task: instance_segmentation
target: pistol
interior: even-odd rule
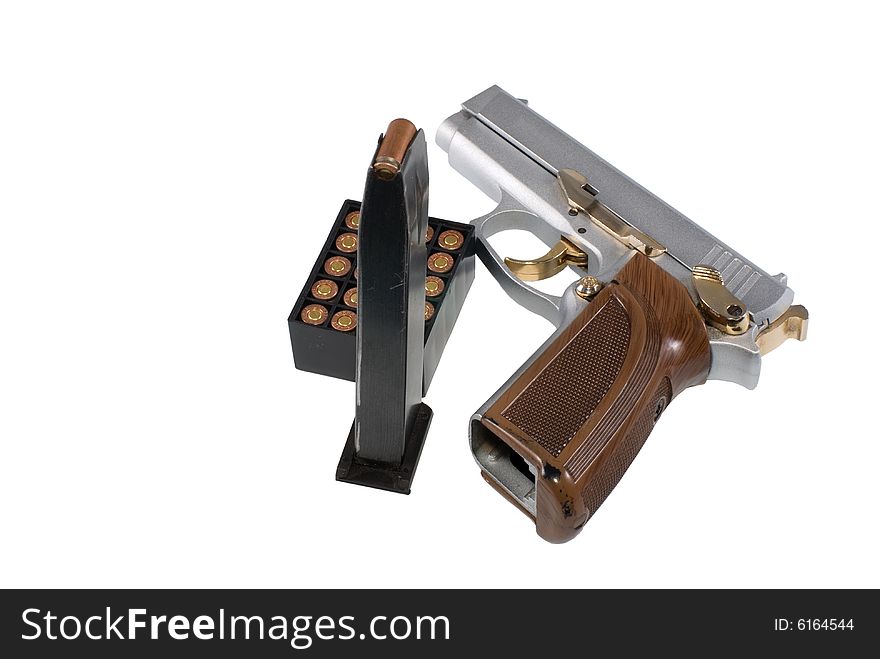
[[[470,419],[470,447],[486,481],[534,520],[538,535],[549,542],[565,542],[576,536],[621,479],[670,401],[683,390],[715,378],[754,388],[758,382],[762,357],[789,338],[806,339],[808,312],[803,306],[793,304],[794,294],[783,274],[772,276],[709,233],[499,87],[493,86],[465,103],[439,127],[436,143],[448,154],[449,164],[499,204],[492,212],[473,221],[479,257],[507,294],[523,307],[548,319],[557,329]],[[508,229],[528,230],[549,247],[545,255],[528,260],[501,257],[487,240],[495,233]],[[561,296],[546,294],[529,284],[569,269],[577,275]]]

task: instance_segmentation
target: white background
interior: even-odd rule
[[[876,19],[843,3],[734,3],[727,10],[694,5],[563,2],[323,3],[8,3],[0,16],[0,586],[206,586],[878,587],[876,281],[878,109]],[[758,390],[713,381],[678,397],[617,489],[577,539],[561,547],[543,543],[527,519],[484,484],[466,446],[467,419],[550,332],[550,325],[507,300],[482,265],[427,398],[436,415],[410,497],[336,483],[334,471],[354,413],[354,385],[294,370],[285,320],[344,197],[359,198],[376,138],[392,117],[407,116],[432,136],[460,103],[496,82],[772,273],[783,271],[812,316],[808,342],[787,344],[767,358]],[[492,203],[447,165],[443,152],[431,144],[431,214],[464,222],[491,209]],[[529,249],[514,239],[503,245],[522,256]]]

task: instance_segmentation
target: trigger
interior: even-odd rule
[[[509,270],[522,281],[537,281],[551,277],[569,266],[587,267],[587,254],[573,243],[563,237],[545,254],[537,259],[529,260],[522,260],[505,257],[504,261]]]

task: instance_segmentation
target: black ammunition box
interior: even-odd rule
[[[347,200],[342,205],[334,224],[288,319],[289,330],[295,364],[298,369],[351,381],[355,381],[356,347],[356,328],[351,331],[340,331],[332,328],[330,320],[340,310],[358,311],[344,303],[345,292],[357,286],[357,253],[338,251],[336,241],[341,234],[354,232],[350,226],[346,226],[346,216],[360,210],[360,202]],[[473,226],[429,217],[429,224],[433,231],[428,247],[428,256],[442,252],[454,257],[453,267],[446,273],[429,272],[425,274],[442,279],[443,289],[441,295],[425,298],[434,306],[434,313],[426,323],[423,380],[423,393],[426,393],[474,278],[475,271]],[[320,279],[335,281],[339,290],[333,298],[324,300],[312,297],[311,288]],[[318,325],[306,323],[301,318],[302,309],[312,304],[320,304],[328,310],[327,318]],[[335,256],[343,256],[353,263],[351,268],[344,276],[336,276],[324,270],[325,261]],[[456,250],[444,249],[438,242],[439,235],[448,230],[458,231],[464,238],[463,244]]]

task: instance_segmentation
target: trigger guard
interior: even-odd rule
[[[550,321],[554,326],[558,326],[562,319],[562,298],[541,291],[521,280],[505,265],[504,260],[490,244],[488,238],[504,230],[527,230],[550,247],[559,240],[558,233],[534,214],[519,207],[512,207],[503,201],[498,207],[488,214],[471,222],[475,227],[475,233],[477,240],[477,252],[481,260],[508,296],[520,305]]]

